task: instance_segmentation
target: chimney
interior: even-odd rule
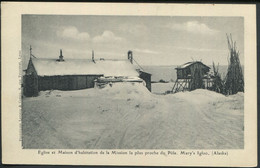
[[[92,50],[92,60],[95,64],[94,55],[94,50]]]
[[[133,63],[133,55],[132,51],[129,50],[128,53],[128,59],[131,63],[132,65]]]
[[[56,60],[60,62],[64,61],[62,53],[62,49],[60,49],[60,55],[58,60]]]

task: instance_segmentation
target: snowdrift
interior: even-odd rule
[[[191,92],[183,92],[175,94],[165,95],[155,95],[149,92],[145,86],[141,83],[119,83],[100,89],[95,88],[75,91],[49,91],[41,92],[39,97],[23,99],[22,116],[22,142],[24,148],[62,148],[111,149],[241,149],[244,145],[243,139],[244,135],[243,93],[239,93],[235,95],[227,97],[211,91],[199,89]]]

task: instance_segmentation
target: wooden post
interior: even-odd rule
[[[178,82],[178,78],[177,78],[174,85],[172,89],[172,93],[175,87],[177,82]]]
[[[30,59],[32,55],[32,48],[30,44]]]

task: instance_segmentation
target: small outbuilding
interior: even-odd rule
[[[199,61],[195,61],[193,62],[189,62],[177,67],[178,68],[174,68],[177,70],[177,78],[180,79],[190,79],[194,77],[196,72],[198,72],[199,70],[200,76],[205,77],[206,77],[208,72],[210,71],[210,67],[209,67],[201,62]]]
[[[208,88],[211,83],[211,80],[209,80],[209,76],[208,74],[211,68],[199,61],[195,61],[193,62],[188,62],[182,65],[175,68],[177,72],[177,78],[174,85],[172,89],[172,92],[176,92],[188,90],[188,91],[200,88]]]

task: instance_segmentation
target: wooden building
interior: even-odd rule
[[[96,80],[102,77],[106,77],[110,83],[114,81],[108,79],[125,79],[121,81],[134,82],[141,82],[144,80],[147,88],[151,91],[151,75],[147,73],[143,72],[138,72],[133,64],[133,57],[128,55],[128,59],[116,60],[107,60],[103,59],[97,60],[94,59],[94,55],[92,55],[92,59],[64,59],[61,50],[60,55],[58,59],[44,59],[34,58],[30,57],[25,77],[24,92],[24,96],[37,96],[39,91],[50,90],[75,90],[89,88],[94,88]]]
[[[190,79],[195,76],[195,73],[199,71],[201,77],[202,76],[207,76],[207,72],[208,73],[210,69],[211,68],[199,61],[194,61],[196,62],[189,62],[182,65],[174,69],[178,70],[177,71],[177,78],[180,79]]]
[[[187,91],[193,90],[199,88],[208,88],[211,81],[209,80],[209,76],[208,74],[211,68],[199,61],[195,61],[193,62],[189,62],[175,68],[177,72],[177,78],[174,85],[172,89],[172,92],[175,92],[189,90]]]
[[[151,86],[151,74],[147,72],[145,72],[141,70],[137,70],[139,73],[139,77],[145,81],[147,89],[151,92],[152,87]]]

